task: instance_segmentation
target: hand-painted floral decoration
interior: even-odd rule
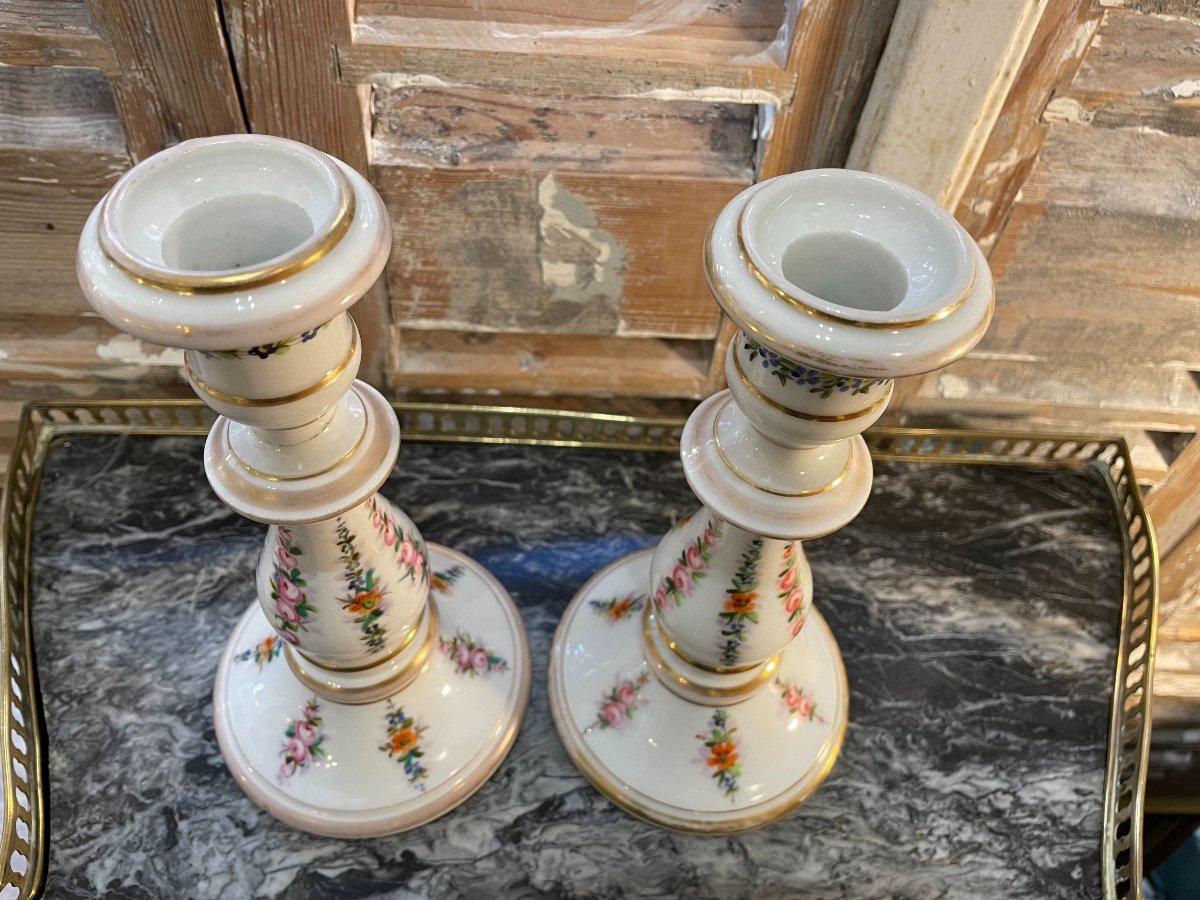
[[[241,662],[246,662],[252,659],[261,671],[263,666],[277,658],[282,652],[282,643],[276,635],[272,634],[267,636],[254,647],[244,649],[233,657],[234,661]]]
[[[643,608],[646,598],[645,594],[630,593],[622,597],[614,597],[607,599],[592,599],[589,604],[597,613],[603,615],[612,623],[617,623],[626,619]]]
[[[508,661],[485,647],[482,641],[473,641],[466,633],[459,632],[448,640],[444,637],[438,638],[441,651],[454,662],[456,673],[467,674],[473,677],[509,671]]]
[[[799,559],[800,541],[791,541],[785,547],[783,553],[784,570],[779,573],[778,590],[778,598],[784,604],[793,637],[798,635],[804,624],[804,592],[801,584]]]
[[[620,728],[627,720],[632,719],[642,702],[641,691],[650,677],[648,670],[643,669],[635,678],[621,680],[600,700],[597,719],[589,726],[588,730],[597,729]]]
[[[281,355],[298,344],[307,342],[315,338],[324,325],[319,325],[314,328],[303,332],[299,335],[252,347],[246,350],[201,351],[206,358],[231,359],[254,357],[265,360],[273,355]]]
[[[385,647],[386,630],[380,620],[387,608],[384,595],[384,589],[373,568],[364,567],[354,536],[340,516],[336,521],[336,534],[345,576],[347,593],[339,599],[345,611],[354,617],[353,621],[359,626],[363,640],[369,653],[377,653]]]
[[[742,772],[737,749],[740,742],[735,736],[738,728],[729,726],[728,714],[725,710],[719,709],[714,711],[709,722],[709,733],[696,735],[697,739],[703,742],[702,760],[706,766],[712,769],[712,777],[728,797],[733,798],[738,789],[738,779]]]
[[[396,708],[389,699],[386,716],[387,740],[378,748],[404,767],[402,768],[409,782],[417,790],[422,792],[425,788],[423,781],[428,777],[428,771],[421,762],[424,752],[420,746],[422,736],[427,726],[417,724],[414,718],[406,714],[402,708]]]
[[[655,590],[655,603],[660,608],[665,607],[669,598],[678,606],[693,592],[696,582],[707,576],[707,565],[711,558],[713,549],[721,537],[721,520],[712,517],[701,533],[681,554],[672,571]]]
[[[835,390],[841,393],[851,392],[851,396],[866,393],[874,386],[884,383],[887,379],[878,379],[836,375],[809,368],[783,357],[752,339],[746,339],[744,349],[749,351],[749,360],[757,361],[785,386],[790,381],[802,386],[809,386],[810,393],[819,394],[822,399],[827,399]]]
[[[277,542],[273,564],[273,573],[270,579],[270,597],[275,603],[274,615],[275,625],[285,640],[295,645],[300,644],[299,635],[314,618],[315,607],[307,601],[303,589],[307,586],[299,568],[298,559],[302,554],[289,528],[278,526],[276,530]]]
[[[757,609],[758,566],[765,541],[759,536],[752,540],[743,553],[738,567],[732,580],[732,586],[727,590],[728,598],[719,615],[721,626],[719,646],[722,652],[722,661],[727,665],[736,665],[740,660],[740,649],[750,623],[758,624],[760,618]]]
[[[449,569],[439,572],[433,572],[430,577],[430,588],[442,594],[448,593],[465,572],[464,566],[456,564]]]
[[[794,716],[803,721],[811,721],[815,719],[820,722],[824,723],[825,719],[817,713],[817,704],[811,693],[801,688],[795,683],[776,678],[774,682],[774,687],[781,692],[781,704],[790,716]]]
[[[322,745],[324,738],[317,697],[310,698],[304,708],[302,717],[290,721],[284,733],[285,739],[281,754],[283,758],[278,774],[281,781],[298,771],[307,768],[312,761],[325,755]]]
[[[384,544],[395,552],[404,578],[412,578],[419,582],[427,581],[429,577],[427,552],[420,538],[415,534],[406,534],[402,527],[398,527],[392,515],[382,502],[381,504],[374,496],[367,501],[374,528],[381,534]]]

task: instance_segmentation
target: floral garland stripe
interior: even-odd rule
[[[299,567],[298,559],[302,554],[290,529],[278,525],[276,530],[277,542],[272,575],[270,579],[270,597],[275,603],[274,618],[276,627],[283,638],[293,645],[300,645],[299,635],[315,617],[315,607],[308,602],[303,590],[307,585]]]
[[[345,611],[352,615],[361,632],[361,637],[369,653],[377,653],[384,648],[386,640],[386,630],[380,621],[387,609],[385,601],[385,589],[373,568],[365,567],[357,547],[356,538],[344,521],[339,517],[336,521],[336,534],[346,579],[346,595],[338,599]]]
[[[409,715],[401,708],[396,707],[389,699],[385,716],[387,739],[378,748],[403,767],[404,774],[412,787],[418,791],[425,791],[424,781],[428,776],[428,772],[421,760],[424,754],[421,744],[422,737],[427,729],[426,725],[418,724],[414,717]]]
[[[655,592],[655,602],[659,609],[666,607],[668,599],[673,600],[676,606],[681,605],[684,599],[690,596],[694,590],[697,582],[707,576],[707,565],[711,559],[713,549],[721,538],[722,524],[719,519],[711,518],[701,534],[689,545],[682,552],[671,574],[665,577]]]
[[[713,712],[708,724],[708,732],[696,735],[697,739],[704,743],[701,758],[705,766],[712,769],[712,777],[727,797],[734,798],[739,787],[738,780],[742,772],[738,751],[740,740],[735,737],[738,727],[729,725],[727,710],[718,709]]]
[[[724,664],[731,665],[739,663],[741,646],[750,623],[758,624],[759,616],[757,609],[758,568],[765,541],[760,537],[755,537],[742,554],[739,566],[734,575],[731,586],[727,591],[728,597],[722,610],[718,615],[721,620],[721,638],[718,642]]]
[[[748,351],[750,362],[760,361],[763,368],[778,379],[781,385],[786,386],[790,380],[800,386],[808,386],[811,393],[819,394],[822,400],[829,398],[835,390],[841,393],[851,392],[851,396],[866,393],[874,386],[885,383],[886,379],[880,379],[837,375],[806,367],[785,357],[747,337],[743,348]]]
[[[284,744],[281,752],[282,760],[278,775],[280,781],[290,777],[297,772],[305,769],[316,759],[325,755],[323,747],[324,734],[322,728],[322,719],[319,715],[320,706],[315,696],[309,699],[304,708],[302,717],[290,721],[284,732]]]
[[[650,675],[648,670],[644,669],[633,678],[621,680],[599,701],[597,718],[586,730],[603,730],[611,728],[619,728],[627,721],[633,718],[636,711],[642,703],[642,690],[648,682]]]

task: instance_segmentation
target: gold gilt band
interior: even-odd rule
[[[334,165],[333,170],[338,181],[338,206],[333,215],[329,228],[318,241],[308,246],[302,245],[290,253],[280,255],[258,264],[223,273],[178,271],[164,272],[159,277],[150,277],[130,269],[114,256],[104,240],[100,242],[106,257],[117,267],[138,283],[186,295],[222,292],[235,288],[255,287],[283,280],[311,266],[329,253],[347,233],[353,221],[356,207],[353,186],[343,172]],[[100,233],[111,232],[110,194],[102,203],[100,211]]]
[[[888,387],[886,393],[880,398],[868,406],[855,412],[837,415],[821,415],[804,412],[785,406],[769,396],[760,388],[752,382],[745,370],[735,349],[733,356],[735,369],[745,387],[768,406],[789,416],[807,421],[824,422],[843,422],[870,415],[888,402],[892,395],[892,383]]]
[[[187,356],[185,354],[185,369],[189,380],[195,389],[216,400],[237,406],[253,408],[273,407],[292,403],[305,398],[323,389],[336,380],[353,362],[358,346],[358,337],[357,328],[352,328],[351,341],[347,352],[337,364],[326,372],[318,382],[302,390],[283,397],[273,398],[248,398],[224,392],[210,385],[198,376],[193,369]]]
[[[768,278],[757,266],[747,251],[743,237],[743,222],[739,219],[737,237],[741,260],[747,269],[766,289],[795,308],[814,318],[871,329],[890,330],[910,328],[925,325],[939,320],[953,313],[967,300],[975,286],[974,272],[967,288],[958,298],[929,316],[918,320],[885,323],[858,320],[814,308],[799,297],[794,296],[781,288]]]
[[[795,498],[813,496],[832,490],[842,483],[849,472],[853,461],[854,447],[853,441],[849,444],[846,462],[839,474],[831,481],[817,488],[793,492],[775,490],[762,485],[743,472],[731,459],[721,443],[717,427],[718,419],[714,419],[712,432],[714,445],[721,460],[732,473],[743,481],[756,489],[775,496]],[[728,399],[726,405],[732,401]]]
[[[715,687],[697,684],[680,672],[660,652],[654,640],[654,633],[659,627],[650,603],[646,605],[643,615],[643,649],[664,685],[677,694],[680,689],[718,700],[729,700],[743,697],[770,680],[778,667],[780,658],[777,654],[762,665],[761,672],[744,682],[730,687]]]

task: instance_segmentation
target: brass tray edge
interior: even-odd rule
[[[1124,586],[1106,766],[1101,881],[1105,900],[1139,900],[1142,895],[1142,820],[1151,716],[1151,681],[1157,636],[1158,556],[1153,529],[1144,509],[1127,443],[1120,437],[994,431],[876,428],[864,434],[874,458],[898,461],[1095,469],[1109,491],[1121,537]],[[44,882],[47,853],[43,781],[46,777],[29,613],[32,525],[46,454],[55,441],[77,433],[205,435],[215,417],[199,400],[133,400],[27,404],[23,410],[10,464],[0,523],[0,665],[8,676],[0,686],[0,764],[4,817],[0,825],[0,891],[15,887],[20,898],[38,897]],[[418,440],[612,449],[676,451],[684,420],[530,408],[426,403],[393,403],[407,438]]]

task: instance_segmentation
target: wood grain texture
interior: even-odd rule
[[[401,330],[388,376],[388,386],[394,390],[438,391],[459,394],[478,394],[483,402],[500,393],[523,393],[537,398],[585,393],[591,396],[697,398],[705,395],[705,370],[712,345],[697,341],[530,334],[493,334],[447,331]]]
[[[394,43],[412,47],[494,50],[528,53],[544,52],[550,44],[556,53],[624,59],[671,60],[699,64],[762,61],[781,63],[789,25],[787,4],[780,2],[712,2],[708,0],[679,0],[671,4],[646,4],[628,0],[600,3],[547,4],[541,0],[489,0],[487,4],[465,3],[460,0],[422,0],[415,2],[388,0],[361,0],[356,5],[356,33],[359,40],[374,43]]]
[[[1102,8],[1092,0],[1050,0],[971,176],[966,183],[961,200],[954,211],[957,218],[987,253],[991,249],[1040,151],[1050,127],[1043,119],[1042,113],[1050,99],[1069,86],[1087,52],[1100,21]]]
[[[338,46],[338,62],[341,75],[348,83],[369,83],[379,86],[402,87],[414,84],[436,84],[451,87],[479,88],[508,93],[712,100],[720,102],[781,103],[789,101],[795,88],[795,77],[775,66],[713,65],[637,59],[571,56],[559,53],[528,54],[515,52],[417,48],[390,44],[371,44],[365,36],[356,36],[354,43]]]
[[[1200,482],[1200,439],[1193,439],[1175,461],[1166,480],[1154,489],[1146,500],[1146,508],[1155,529],[1160,555],[1165,563],[1189,534],[1200,527],[1200,503],[1196,502],[1195,491]]]
[[[712,178],[750,182],[753,170],[755,109],[746,105],[583,97],[567,99],[503,94],[476,90],[413,87],[396,89],[379,88],[374,93],[372,159],[376,166],[438,167],[447,169],[527,172],[531,170],[698,179]]]
[[[72,66],[97,68],[109,74],[119,71],[117,56],[112,47],[97,34],[82,0],[5,0],[0,5],[0,64],[15,66]]]
[[[801,9],[785,69],[797,78],[798,87],[794,100],[778,109],[761,163],[760,179],[805,169],[843,165],[893,20],[898,0],[808,0]]]
[[[113,48],[119,68],[110,76],[115,102],[125,128],[129,150],[137,161],[179,141],[207,135],[245,132],[246,127],[216,5],[210,0],[176,0],[167,15],[155,0],[86,0],[87,9],[99,35]]]
[[[1103,128],[1126,128],[1195,137],[1200,135],[1200,7],[1193,7],[1193,20],[1145,15],[1130,10],[1110,9],[1105,13],[1103,29],[1069,90],[1057,99],[1050,113]]]
[[[380,167],[375,180],[393,215],[395,245],[389,275],[395,321],[402,326],[487,331],[713,338],[718,312],[705,287],[697,256],[710,219],[746,182],[620,177],[573,172],[490,172]],[[497,387],[515,390],[499,380]]]
[[[251,131],[256,133],[278,135],[307,143],[344,161],[365,174],[368,168],[367,113],[353,78],[343,82],[339,71],[336,46],[350,43],[349,11],[345,0],[222,0],[230,37],[231,50]]]

